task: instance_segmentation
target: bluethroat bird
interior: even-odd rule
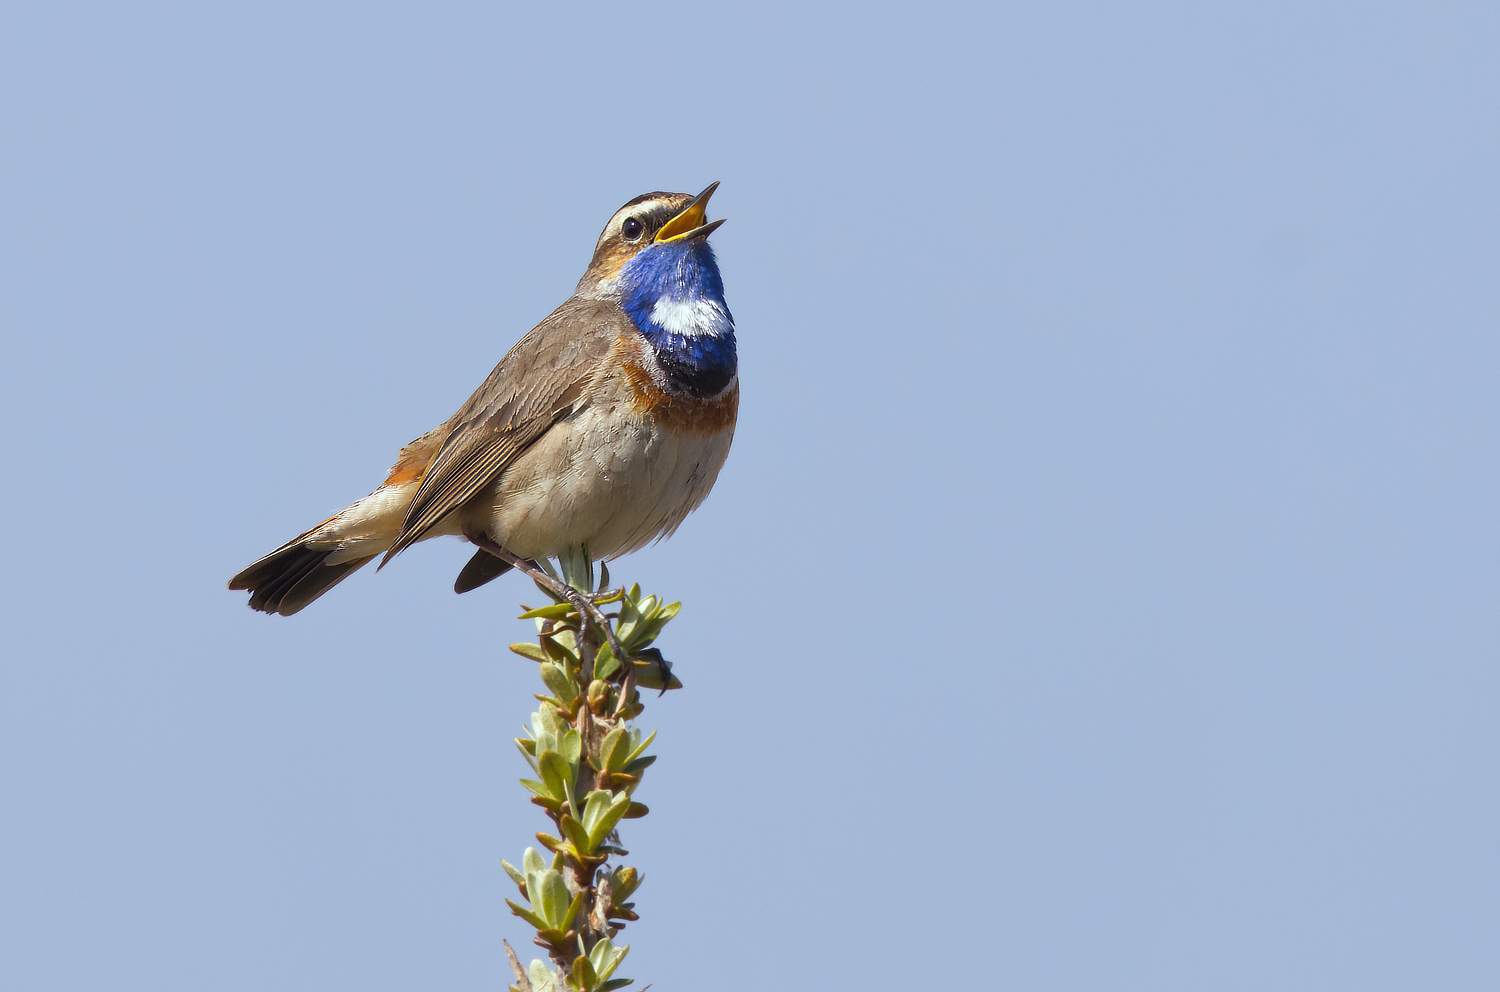
[[[573,295],[511,348],[475,393],[445,423],[404,447],[384,482],[374,492],[246,567],[229,581],[230,590],[248,590],[253,610],[294,615],[363,565],[382,555],[381,567],[413,543],[442,535],[459,535],[479,548],[457,577],[455,592],[468,592],[515,566],[545,584],[548,576],[536,563],[549,558],[589,564],[631,551],[672,533],[707,496],[727,456],[736,420],[739,394],[734,326],[708,236],[724,221],[707,222],[706,208],[717,182],[698,195],[656,192],[632,199],[608,221]]]

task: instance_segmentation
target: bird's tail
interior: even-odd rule
[[[288,616],[297,613],[377,555],[343,559],[338,548],[316,548],[308,540],[314,530],[259,559],[233,577],[229,583],[229,589],[250,591],[249,607],[263,612]]]
[[[446,431],[442,427],[406,445],[382,485],[367,497],[247,566],[230,580],[229,589],[250,591],[249,605],[255,610],[288,616],[297,613],[366,563],[389,550],[401,530],[404,518]]]
[[[329,546],[327,536],[343,518],[352,514],[357,505],[257,560],[233,577],[228,585],[231,590],[251,592],[249,607],[263,612],[288,616],[297,613],[355,571],[385,552],[391,541],[367,543],[353,553],[347,547]],[[463,593],[482,586],[512,568],[510,564],[481,549],[468,562],[455,582],[454,592]]]

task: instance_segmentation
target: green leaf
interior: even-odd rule
[[[630,736],[627,728],[622,726],[610,731],[600,744],[600,762],[603,768],[610,771],[620,771],[630,757]]]
[[[634,983],[634,979],[614,979],[605,982],[597,988],[597,992],[614,992],[619,989],[626,987]],[[550,992],[550,990],[542,990],[534,986],[534,992]]]
[[[601,936],[594,948],[588,951],[588,961],[594,968],[594,974],[601,978],[606,978],[610,976],[603,973],[605,969],[615,957],[615,949],[606,936]]]
[[[567,674],[559,664],[549,661],[540,667],[540,676],[547,688],[565,705],[570,704],[578,694],[577,685]]]
[[[576,767],[583,753],[583,747],[581,735],[575,730],[570,728],[562,737],[559,750],[572,767]]]
[[[611,793],[605,790],[593,790],[586,796],[585,801],[582,822],[585,829],[592,833],[594,825],[598,823],[603,814],[607,809],[613,797]]]
[[[537,939],[547,946],[554,948],[564,948],[568,943],[571,937],[576,937],[576,933],[572,933],[557,929],[544,929],[538,931]]]
[[[501,858],[502,867],[513,881],[524,889],[526,881],[524,874],[507,861]]]
[[[533,992],[564,992],[561,976],[552,971],[545,963],[538,959],[533,959],[528,969],[528,976]]]
[[[627,774],[638,776],[647,768],[651,766],[657,759],[657,755],[646,755],[629,762],[622,771]]]
[[[590,843],[588,833],[582,824],[571,816],[564,814],[560,819],[560,825],[577,852],[582,855],[591,856],[595,853],[594,846]]]
[[[539,873],[545,871],[549,864],[548,860],[538,851],[533,847],[528,846],[523,854],[523,871],[528,874]]]
[[[539,915],[546,921],[549,926],[559,930],[567,930],[570,922],[569,908],[572,901],[566,885],[559,871],[550,868],[537,875],[533,875],[528,878],[528,893],[533,906]],[[537,892],[533,892],[531,882],[537,881]]]
[[[507,899],[505,901],[515,915],[521,918],[535,929],[539,931],[548,929],[548,924],[535,913],[520,906],[511,900]]]
[[[540,741],[544,735],[558,736],[567,726],[565,721],[561,720],[556,708],[544,705],[532,714],[532,722],[533,736]]]
[[[573,638],[568,631],[557,631],[543,638],[542,643],[549,658],[563,664],[575,665],[578,661]]]
[[[612,901],[617,905],[628,899],[637,889],[644,879],[642,875],[632,866],[620,866],[613,871],[611,878]]]
[[[657,732],[653,731],[650,735],[643,740],[637,740],[640,731],[632,731],[632,740],[633,746],[627,758],[627,762],[634,762],[642,755],[645,750],[655,740]],[[650,761],[655,761],[654,756]]]
[[[518,619],[533,619],[537,618],[552,619],[558,619],[563,618],[573,611],[572,605],[565,601],[551,605],[530,610],[520,615]]]
[[[538,644],[525,642],[509,644],[509,649],[517,654],[537,662],[547,662],[548,658],[545,652]]]
[[[664,685],[662,673],[662,666],[653,660],[637,658],[632,660],[631,664],[634,669],[638,687],[650,689],[662,689]],[[669,673],[666,688],[671,689],[680,689],[683,684],[677,676]]]
[[[584,992],[594,992],[598,978],[588,958],[583,956],[578,956],[573,961],[571,971],[571,983],[575,988]]]
[[[622,817],[631,819],[645,817],[649,812],[649,807],[642,803],[636,802],[631,802]]]
[[[628,945],[616,950],[607,936],[597,942],[589,954],[589,960],[600,981],[609,979],[619,964],[623,961],[629,950]]]
[[[639,652],[652,643],[660,634],[665,625],[676,615],[680,608],[680,603],[675,603],[659,607],[655,606],[654,597],[648,597],[652,602],[641,604],[642,615],[639,621],[631,624],[628,634],[622,636],[622,640],[631,652]]]
[[[558,751],[544,750],[538,758],[538,767],[548,791],[545,796],[561,801],[567,801],[571,799],[576,766],[572,765]]]
[[[585,891],[580,891],[573,899],[566,909],[562,928],[566,929],[570,927],[584,904],[587,894]]]
[[[596,849],[633,805],[628,795],[622,792],[601,810],[594,823],[588,826],[588,833],[590,850]],[[599,793],[591,793],[591,797]]]
[[[531,753],[535,758],[539,759],[541,754],[546,751],[558,751],[557,735],[543,730],[536,730],[534,739],[535,746]]]
[[[621,663],[616,659],[610,647],[607,643],[601,647],[596,656],[595,663],[595,677],[602,679],[606,679],[621,668]]]

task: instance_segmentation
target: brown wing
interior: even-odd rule
[[[597,373],[619,333],[630,323],[616,302],[569,299],[516,344],[451,421],[452,429],[429,469],[409,509],[400,534],[381,560],[381,566],[481,491],[552,427],[586,403],[585,386]]]

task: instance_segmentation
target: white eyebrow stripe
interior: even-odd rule
[[[732,331],[733,325],[726,311],[717,301],[707,298],[674,299],[663,297],[654,302],[650,320],[663,330],[673,334],[688,336],[723,334]]]

